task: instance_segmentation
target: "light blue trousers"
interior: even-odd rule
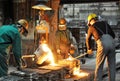
[[[94,81],[102,81],[103,71],[103,67],[105,60],[106,59],[107,59],[108,73],[109,81],[115,81],[115,79],[116,75],[115,77],[116,69],[116,59],[115,55],[116,57],[115,50],[115,45],[113,39],[110,37],[108,37],[108,41],[101,39],[97,40],[97,50],[96,59],[96,63],[95,74]]]

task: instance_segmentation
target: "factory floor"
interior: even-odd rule
[[[95,51],[94,54],[92,57],[85,57],[86,63],[85,64],[81,64],[81,68],[79,69],[84,70],[90,72],[90,76],[91,76],[93,80],[95,67],[95,62],[96,58],[95,57]],[[117,69],[120,68],[120,50],[116,50],[116,65]],[[102,81],[108,81],[108,77],[106,76],[107,72],[107,65],[105,62],[104,69],[104,73],[103,77],[104,75],[104,80]],[[85,79],[81,80],[80,79],[78,80],[71,79],[67,79],[62,81],[94,81],[92,80],[83,80]],[[120,73],[119,75],[120,71],[119,69],[116,73],[117,77],[116,75],[116,81],[120,81],[120,77],[119,79],[120,75]],[[14,67],[9,67],[9,73],[15,70],[17,69]],[[89,78],[88,77],[88,79],[89,79]]]
[[[86,59],[86,63],[81,65],[81,69],[86,69],[90,70],[94,72],[95,68],[95,64],[96,58],[95,59],[95,54],[94,52],[94,56],[93,56],[89,58],[84,58]],[[119,71],[120,67],[120,50],[116,50],[116,70],[117,68],[116,77],[116,81],[120,81],[120,77],[119,79],[120,75],[119,72],[120,74],[120,69]],[[106,76],[107,72],[107,65],[105,61],[104,68],[103,72],[104,71],[103,77],[104,77],[103,81],[108,81],[108,77]]]

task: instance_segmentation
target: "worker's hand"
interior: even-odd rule
[[[60,54],[60,49],[57,49],[57,53]]]
[[[74,45],[72,44],[69,46],[74,47]]]
[[[70,48],[75,50],[76,49],[74,45],[72,44],[71,43]]]
[[[93,53],[92,49],[88,50],[87,49],[87,54],[92,55],[90,54],[94,54]]]
[[[16,67],[18,71],[21,71],[22,69],[22,67],[20,66],[18,66]]]

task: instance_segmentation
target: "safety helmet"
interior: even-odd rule
[[[59,30],[66,30],[66,20],[63,18],[62,17],[59,21]]]
[[[59,25],[65,25],[66,24],[66,20],[63,18],[62,17],[59,21]]]
[[[18,19],[18,23],[24,27],[26,29],[28,29],[28,21],[24,19],[20,19],[19,21]]]
[[[23,34],[25,37],[28,33],[28,21],[24,19],[20,19],[19,21],[18,19],[18,24],[19,24],[23,27],[24,31]]]
[[[87,18],[88,22],[90,22],[91,19],[97,18],[97,15],[94,13],[92,13],[88,15],[88,20]]]

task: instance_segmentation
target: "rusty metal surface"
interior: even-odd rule
[[[81,76],[76,76],[76,75],[69,75],[69,76],[67,75],[67,77],[65,77],[65,79],[63,79],[63,81],[93,81],[94,75],[93,71],[89,71],[89,70],[80,70],[81,73]],[[87,73],[88,75],[84,75],[84,73]],[[84,75],[84,76],[83,75]]]
[[[12,75],[22,77],[27,77],[32,78],[36,76],[37,74],[38,76],[37,72],[24,71],[14,71],[9,74]]]
[[[46,69],[51,70],[59,70],[66,67],[65,65],[63,66],[57,66],[45,65],[47,66],[37,67],[40,69],[45,69],[48,70]]]
[[[36,68],[26,68],[21,71],[23,72],[15,71],[9,74],[13,75],[11,76],[21,77],[21,79],[19,80],[14,80],[16,79],[12,80],[9,81],[13,81],[31,81],[29,80],[34,81],[70,81],[68,80],[73,81],[71,80],[76,81],[92,81],[93,79],[93,72],[85,69],[86,70],[80,70],[81,74],[83,72],[85,72],[89,74],[86,76],[80,76],[82,77],[78,76],[70,75],[66,77],[64,76],[68,75],[68,73],[65,66],[54,66],[46,65],[48,66],[44,66]],[[20,75],[21,74],[23,75]]]
[[[39,69],[35,68],[37,69],[27,68],[22,71],[27,72],[35,72],[42,75],[42,74],[46,74],[51,72],[51,70],[43,69],[45,70],[41,69]]]
[[[21,71],[14,71],[9,74],[12,76],[20,77],[23,79],[19,81],[29,81],[31,78],[31,81],[58,81],[62,79],[64,79],[64,77],[66,73],[65,69],[63,68],[65,67],[57,66],[58,67],[52,66],[45,66],[41,68],[40,67],[38,68],[26,68]],[[18,81],[17,79],[16,81]]]

